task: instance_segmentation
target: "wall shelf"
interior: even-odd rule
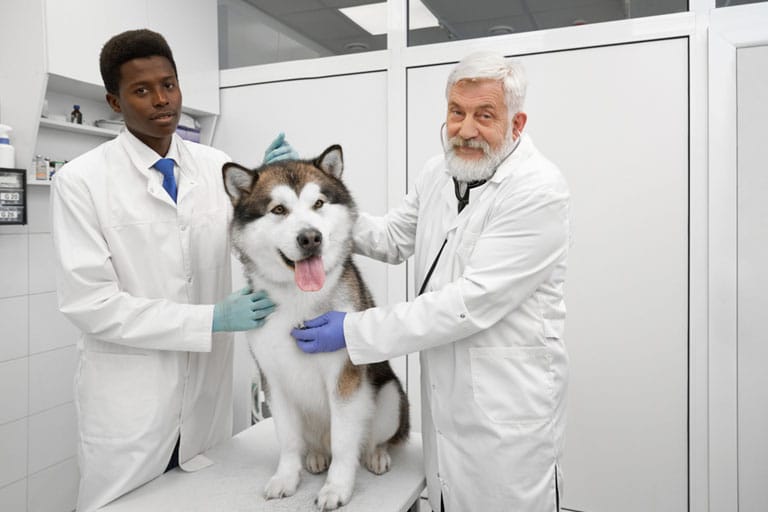
[[[115,137],[120,133],[116,131],[89,125],[83,125],[54,120],[46,118],[40,118],[40,126],[69,132],[99,136],[107,138],[111,138]]]
[[[37,180],[28,176],[27,177],[27,185],[48,186],[52,185],[51,184],[51,180]]]

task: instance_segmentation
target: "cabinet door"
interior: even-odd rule
[[[172,0],[174,1],[149,2],[148,27],[163,34],[173,51],[178,70],[185,110],[189,109],[203,113],[219,114],[219,78],[218,45],[217,0]]]
[[[768,113],[768,45],[741,48],[737,49],[738,121],[737,231],[738,239],[737,254],[738,304],[737,369],[738,453],[738,504],[741,511],[761,511],[768,500],[768,489],[765,484],[768,474],[765,462],[768,451],[768,441],[765,434],[768,429],[768,375],[765,369],[768,347],[763,323],[768,304],[765,291],[768,286],[768,271],[765,264],[768,259],[768,247],[765,236],[768,231],[768,207],[765,200],[768,189],[768,177],[765,164],[768,158],[768,148],[765,143],[765,120]]]
[[[63,2],[58,0],[47,0],[45,4],[45,12],[48,58],[48,72],[92,84],[103,85],[99,69],[99,54],[105,42],[114,35],[125,30],[147,27],[147,2],[106,2],[102,0],[76,0]]]

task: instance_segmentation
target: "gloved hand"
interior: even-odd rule
[[[264,291],[253,292],[247,287],[233,293],[214,306],[212,332],[229,331],[244,331],[260,327],[265,323],[265,318],[274,311],[275,305]]]
[[[305,328],[296,328],[291,331],[291,335],[297,340],[297,344],[301,350],[307,353],[328,352],[332,352],[346,347],[343,325],[346,312],[330,311],[322,315],[310,320],[304,322]]]
[[[299,155],[285,139],[285,135],[282,131],[265,150],[263,164],[267,164],[274,163],[281,160],[292,159],[300,159]]]

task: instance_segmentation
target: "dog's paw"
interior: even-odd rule
[[[294,477],[276,474],[270,479],[265,488],[264,491],[266,499],[273,499],[291,496],[296,492],[299,481],[299,474],[297,473]]]
[[[312,451],[307,454],[306,461],[306,465],[307,469],[310,473],[317,474],[321,473],[327,470],[329,466],[330,462],[330,457],[326,455],[316,452]]]
[[[351,496],[351,486],[348,487],[330,483],[326,483],[319,492],[315,502],[320,511],[325,511],[334,510],[348,503]]]
[[[391,464],[391,457],[385,448],[377,447],[375,449],[365,455],[365,467],[371,472],[375,474],[380,475],[389,471]]]

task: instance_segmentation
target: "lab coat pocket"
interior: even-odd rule
[[[95,352],[88,351],[83,354],[76,385],[80,411],[80,428],[83,438],[118,439],[140,435],[146,431],[146,425],[156,413],[153,396],[157,393],[152,386],[153,378],[151,370],[152,359],[142,354],[135,354]]]
[[[546,347],[475,347],[470,349],[471,370],[474,398],[477,405],[491,421],[498,423],[514,423],[527,424],[545,422],[552,416],[554,409],[552,359]]]

